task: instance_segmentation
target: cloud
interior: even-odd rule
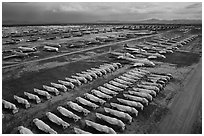
[[[193,9],[198,8],[202,8],[202,3],[200,2],[196,3],[190,5],[185,8],[187,9]]]
[[[38,2],[18,3],[14,3],[8,2],[10,3],[3,2],[2,7],[2,17],[3,21],[8,20],[12,20],[20,22],[25,22],[25,21],[34,23],[39,22],[51,22],[49,23],[56,22],[66,22],[68,23],[73,22],[95,22],[98,20],[107,20],[130,21],[136,21],[145,19],[149,18],[168,19],[181,19],[185,18],[194,19],[202,19],[202,3],[200,2],[191,3],[187,2],[153,2],[155,3],[147,2],[83,2],[54,2],[56,3],[48,2]]]

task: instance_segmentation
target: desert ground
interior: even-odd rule
[[[68,48],[62,44],[58,52],[49,52],[43,51],[41,45],[48,42],[53,43],[62,43],[66,42],[67,45],[76,41],[92,39],[98,36],[105,36],[112,35],[117,36],[122,34],[143,32],[145,30],[138,30],[120,29],[120,31],[115,31],[103,33],[85,35],[81,37],[73,37],[61,39],[59,38],[47,41],[43,40],[44,36],[38,42],[25,42],[30,36],[24,36],[22,42],[15,45],[9,44],[3,45],[2,50],[17,50],[21,46],[36,47],[40,51],[33,55],[21,58],[21,57],[2,60],[3,64],[2,69],[2,98],[14,104],[19,108],[18,112],[14,114],[9,110],[3,107],[2,130],[4,134],[19,134],[18,126],[23,126],[30,129],[34,134],[44,134],[45,132],[38,129],[32,120],[37,118],[43,121],[59,134],[70,134],[75,133],[73,128],[76,127],[88,132],[97,134],[102,132],[90,127],[85,124],[85,120],[90,120],[109,127],[119,134],[172,134],[177,133],[181,134],[202,133],[202,58],[202,31],[201,26],[191,26],[177,26],[170,29],[158,31],[149,35],[141,35],[121,40],[113,40],[109,42],[103,42],[99,44],[93,44],[78,48]],[[136,69],[146,70],[152,73],[161,74],[171,74],[172,78],[165,86],[149,103],[143,110],[138,109],[138,116],[131,115],[133,120],[130,124],[125,120],[121,119],[125,124],[125,130],[118,129],[118,127],[97,119],[95,113],[104,113],[104,107],[111,107],[109,103],[118,102],[117,98],[123,98],[123,94],[137,86],[137,82],[125,89],[110,100],[106,100],[106,103],[95,110],[87,106],[80,105],[91,111],[87,116],[70,108],[67,104],[69,100],[77,103],[76,97],[83,97],[85,93],[89,93],[94,89],[133,69],[133,65],[131,63],[114,58],[111,52],[117,52],[124,53],[124,43],[130,47],[135,48],[141,48],[137,45],[145,45],[145,41],[150,41],[164,37],[168,39],[178,37],[176,43],[192,36],[196,36],[193,40],[180,47],[172,53],[166,53],[164,58],[158,58],[150,61],[155,63],[155,67],[148,67],[144,66]],[[123,66],[118,69],[79,86],[75,86],[74,89],[70,89],[66,92],[60,91],[60,94],[56,96],[54,93],[50,93],[53,98],[46,100],[44,96],[39,96],[42,102],[38,104],[33,101],[29,100],[31,107],[26,109],[23,105],[17,102],[13,97],[15,95],[27,99],[23,92],[29,92],[37,95],[32,89],[37,88],[43,90],[43,85],[50,85],[51,82],[55,83],[66,78],[91,68],[96,68],[105,63],[111,64],[120,62]],[[70,124],[70,127],[64,129],[60,126],[50,121],[44,113],[51,112]],[[74,120],[61,115],[57,110],[57,106],[63,106],[82,118],[75,123]],[[3,38],[3,42],[9,39]],[[3,54],[3,58],[9,55]],[[136,54],[132,54],[139,58]],[[147,80],[145,78],[141,80]]]

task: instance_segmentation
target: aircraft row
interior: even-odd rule
[[[133,120],[133,117],[138,115],[138,110],[143,110],[145,106],[147,106],[150,101],[152,101],[153,97],[156,97],[156,94],[160,92],[171,79],[172,78],[171,74],[163,74],[150,73],[149,71],[138,69],[132,69],[127,72],[104,84],[103,85],[91,90],[90,92],[86,93],[82,96],[77,97],[74,101],[68,101],[65,106],[58,106],[57,110],[61,115],[65,117],[72,118],[75,123],[82,119],[82,115],[87,117],[91,112],[92,109],[94,111],[107,102],[109,106],[103,106],[103,112],[96,112],[94,117],[99,120],[104,121],[113,126],[117,127],[122,131],[124,131],[126,127],[126,123],[130,125]],[[99,122],[94,121],[90,120],[84,120],[86,127],[91,127],[96,130],[102,133],[112,134],[116,134],[115,129],[109,126],[103,125]],[[64,129],[70,128],[70,124],[58,116],[51,112],[48,112],[45,114],[50,121],[60,126]],[[37,127],[39,129],[47,133],[54,134],[58,133],[40,119],[37,118],[32,121]],[[73,131],[78,134],[90,134],[91,132],[86,131],[81,128],[73,127]],[[32,133],[32,131],[22,126],[19,126],[19,133]],[[116,98],[117,102],[110,102],[111,98]],[[115,117],[111,117],[104,113],[109,113]],[[122,93],[122,97],[117,97],[119,93]],[[79,117],[75,112],[82,113]],[[87,106],[91,108],[91,110],[84,107]]]

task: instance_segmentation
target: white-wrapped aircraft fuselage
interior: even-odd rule
[[[109,84],[110,83],[106,83],[102,86],[108,87],[106,88],[111,89],[118,92],[124,91],[124,89],[122,89],[113,85]]]
[[[36,103],[40,103],[41,101],[41,99],[36,95],[26,92],[24,92],[24,96],[25,94],[29,99],[37,101],[36,102]]]
[[[72,89],[75,87],[74,84],[71,83],[71,82],[60,80],[57,81],[62,84],[71,88]]]
[[[9,109],[11,109],[13,113],[14,114],[18,112],[18,109],[15,104],[12,103],[5,100],[2,100],[2,102],[4,106],[4,108]]]
[[[78,85],[79,86],[83,84],[77,79],[70,78],[66,77],[65,79],[68,81],[73,83],[74,84]]]
[[[75,127],[73,128],[75,133],[78,134],[92,134],[89,132],[85,131]]]
[[[91,76],[95,79],[98,78],[97,74],[95,72],[91,72],[83,71],[80,73],[85,74],[87,74]]]
[[[133,75],[125,73],[125,74],[122,75],[128,78],[136,80],[140,80],[142,77],[133,76]]]
[[[148,105],[148,100],[145,98],[135,96],[127,94],[123,94],[124,97],[131,100],[143,103],[144,104]]]
[[[90,111],[84,108],[76,103],[75,103],[71,101],[70,101],[66,103],[68,104],[67,105],[73,109],[74,110],[78,112],[83,112],[83,113],[86,117],[90,112]]]
[[[51,128],[49,127],[51,126],[49,126],[41,120],[36,118],[33,120],[34,123],[38,128],[39,129],[47,133],[53,134],[57,134],[57,132]]]
[[[134,83],[138,81],[134,79],[132,79],[124,76],[120,76],[117,78],[119,78],[126,81]]]
[[[31,106],[29,102],[25,99],[18,96],[14,95],[14,99],[19,103],[25,105],[25,108],[29,108]]]
[[[85,120],[85,124],[88,126],[92,127],[101,132],[103,132],[109,134],[116,134],[116,132],[111,128],[104,125],[99,124],[88,120]]]
[[[55,93],[55,95],[59,95],[59,92],[56,88],[44,85],[43,84],[43,88],[49,92]]]
[[[103,69],[108,73],[111,73],[112,71],[112,69],[106,66],[103,66],[98,68]]]
[[[128,88],[128,86],[120,83],[113,80],[109,81],[109,83],[113,85],[124,89]]]
[[[99,68],[91,68],[91,70],[94,70],[99,71],[104,75],[108,74],[107,73],[107,71],[103,69]]]
[[[99,113],[96,113],[96,117],[103,120],[112,125],[114,125],[118,126],[123,130],[125,130],[125,125],[121,120],[107,116]]]
[[[138,115],[138,111],[134,108],[129,106],[117,104],[118,103],[110,103],[111,106],[116,108],[121,111],[128,112],[129,112],[135,115],[136,117]]]
[[[132,117],[127,113],[120,111],[108,108],[104,107],[104,109],[106,113],[110,113],[110,114],[115,116],[121,118],[128,120],[129,123],[133,122],[132,121]]]
[[[132,88],[134,91],[147,93],[151,95],[156,96],[156,92],[153,90],[141,88],[138,87],[134,87]]]
[[[159,89],[162,89],[164,87],[162,85],[158,83],[154,83],[142,81],[141,83],[140,81],[141,84],[146,85],[159,87]]]
[[[147,98],[148,100],[152,101],[152,99],[153,99],[151,95],[147,93],[141,92],[132,91],[128,91],[129,94],[134,95],[141,97]]]
[[[160,90],[158,87],[154,86],[147,85],[137,84],[137,87],[148,89],[157,91],[158,93]]]
[[[49,119],[51,121],[54,123],[56,123],[58,125],[62,125],[63,127],[63,129],[65,129],[69,127],[70,125],[70,124],[64,121],[60,118],[54,114],[50,112],[47,112],[46,115]]]
[[[86,78],[85,77],[77,76],[71,76],[72,78],[77,79],[82,82],[85,83],[87,83],[88,82]]]
[[[82,104],[93,108],[94,109],[98,108],[99,106],[81,97],[77,97],[76,100]]]
[[[33,132],[29,129],[23,126],[20,126],[19,125],[18,130],[20,134],[33,134]]]
[[[141,108],[139,109],[143,110],[144,106],[139,102],[132,101],[119,98],[116,99],[120,102],[120,103],[128,105],[136,108]]]
[[[132,85],[134,83],[129,82],[119,78],[116,78],[113,80],[122,84],[128,85]]]
[[[57,109],[60,113],[66,117],[73,118],[75,122],[76,122],[82,118],[78,116],[72,112],[68,110],[61,106],[58,106]]]
[[[103,76],[103,72],[102,74],[99,70],[87,70],[87,72],[93,72],[97,74],[99,76]]]
[[[97,90],[93,89],[92,91],[91,89],[91,93],[96,95],[97,96],[101,98],[104,98],[109,100],[113,97],[109,95],[108,95]]]
[[[133,76],[140,77],[138,78],[143,78],[145,75],[139,72],[131,71],[130,71],[126,74]]]
[[[91,94],[87,93],[85,93],[84,96],[90,100],[94,101],[95,102],[99,102],[102,106],[106,101],[95,96]]]
[[[52,98],[51,97],[51,95],[46,91],[45,91],[38,89],[34,88],[34,92],[35,92],[40,95],[44,96],[48,99]]]
[[[89,74],[86,74],[76,73],[77,76],[83,77],[89,80],[90,81],[94,80],[93,79]]]
[[[51,81],[51,85],[56,88],[64,91],[65,92],[68,90],[67,87],[61,84],[53,83]]]
[[[104,93],[107,93],[105,94],[116,96],[118,93],[110,90],[105,87],[101,86],[100,85],[97,89]]]

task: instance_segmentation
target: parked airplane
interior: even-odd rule
[[[129,53],[128,54],[126,53],[112,52],[110,53],[113,55],[118,57],[115,58],[125,60],[131,62],[135,64],[136,63],[138,63],[143,64],[147,66],[155,66],[155,64],[151,61],[147,60],[149,59],[143,58],[136,58],[130,57],[130,55],[133,56],[135,56]]]
[[[33,52],[37,51],[37,48],[35,47],[29,47],[21,46],[17,48],[19,49],[23,52]]]
[[[44,46],[44,50],[46,51],[57,52],[60,50],[58,48],[49,46]]]
[[[156,56],[157,59],[157,57],[162,58],[167,58],[165,56],[158,53],[150,53],[145,50],[138,48],[140,49],[132,48],[125,48],[126,50],[131,52],[132,53],[143,54],[141,55],[148,56]]]

